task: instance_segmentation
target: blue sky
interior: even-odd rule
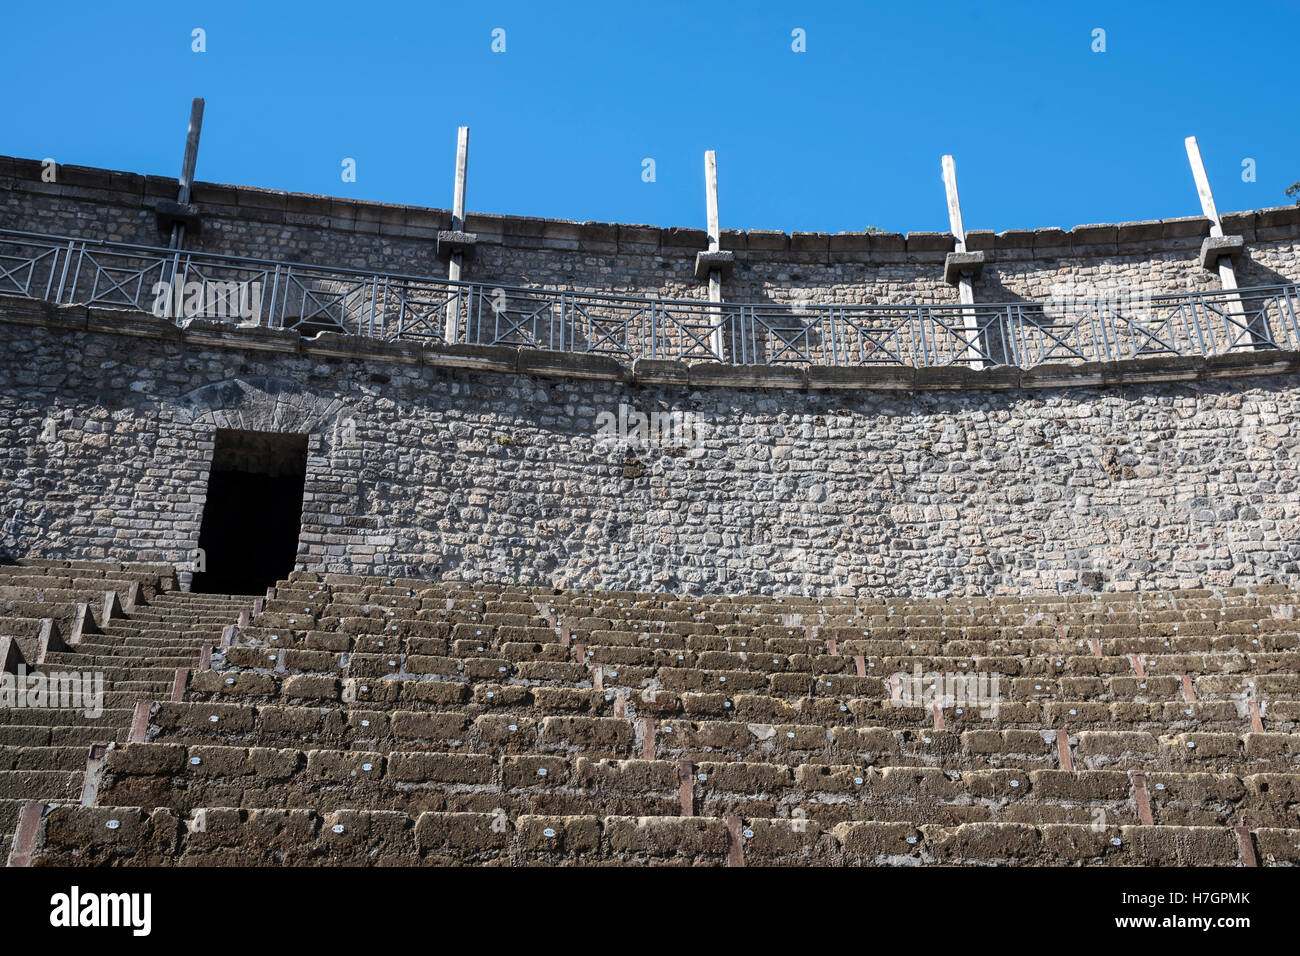
[[[469,211],[704,227],[703,150],[717,149],[723,227],[835,231],[876,226],[890,231],[947,230],[939,156],[955,154],[967,228],[1029,228],[1200,214],[1182,138],[1197,134],[1221,211],[1288,204],[1284,189],[1300,178],[1300,145],[1294,51],[1300,39],[1300,1],[1244,3],[880,2],[842,3],[600,2],[247,4],[223,3],[8,4],[0,49],[5,98],[0,154],[177,176],[191,96],[207,98],[198,179],[439,207],[450,206],[456,125],[470,125]],[[191,52],[193,28],[206,30],[207,53]],[[341,181],[342,159],[356,159],[357,182]],[[806,53],[791,51],[795,28],[806,31]],[[1257,181],[1242,182],[1242,161],[1255,160]],[[655,159],[656,182],[642,181],[643,159]],[[1095,28],[1105,29],[1106,52],[1091,51]],[[495,28],[505,29],[505,53],[490,49]]]

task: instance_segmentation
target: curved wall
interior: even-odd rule
[[[430,346],[224,327],[196,320],[183,329],[141,314],[0,299],[0,554],[188,562],[194,557],[216,427],[310,434],[300,566],[314,569],[550,582],[560,585],[732,592],[948,594],[1296,583],[1300,565],[1296,355],[1276,352],[1037,369],[759,368],[643,361],[628,369],[606,358],[492,348]],[[447,212],[197,183],[205,225],[193,245],[207,251],[419,274],[445,274],[433,236],[450,225]],[[1084,294],[1135,285],[1150,293],[1217,288],[1219,279],[1196,262],[1208,222],[1194,218],[968,236],[991,259],[976,287],[977,301],[1049,298],[1069,283]],[[471,215],[467,226],[481,237],[467,279],[646,295],[704,297],[693,271],[702,231]],[[747,232],[723,234],[738,263],[725,298],[856,302],[957,301],[942,272],[951,236]],[[65,166],[49,185],[35,161],[0,159],[0,225],[13,229],[158,245],[153,203],[175,197],[176,181]],[[1225,215],[1225,230],[1246,237],[1241,286],[1300,281],[1300,208]]]
[[[193,559],[216,427],[308,433],[310,446],[299,565],[309,569],[697,592],[952,594],[1296,583],[1300,569],[1300,462],[1294,454],[1300,359],[1295,353],[1134,362],[1105,367],[1041,367],[983,388],[933,369],[902,379],[875,368],[833,384],[771,371],[658,362],[623,368],[608,360],[506,349],[389,344],[329,334],[308,341],[278,330],[241,331],[198,321],[182,330],[146,315],[0,298],[0,553],[184,563]]]

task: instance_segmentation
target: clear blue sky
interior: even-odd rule
[[[1288,204],[1284,189],[1300,177],[1300,121],[1295,73],[1300,32],[1299,2],[924,2],[799,3],[653,2],[385,3],[105,3],[8,3],[0,43],[0,73],[5,89],[0,154],[177,176],[191,96],[207,98],[198,179],[403,203],[450,206],[456,125],[471,126],[469,211],[699,227],[704,226],[703,150],[717,151],[723,227],[795,230],[947,230],[939,156],[955,154],[967,228],[1024,228],[1200,214],[1182,138],[1197,134],[1221,211]],[[357,160],[357,182],[340,180],[345,156]],[[190,51],[195,27],[206,30],[207,53]],[[506,30],[506,52],[491,52],[493,28]],[[791,51],[793,29],[806,30],[806,53]],[[1257,182],[1242,182],[1244,158],[1257,161]],[[642,159],[655,159],[657,181],[642,182]],[[1092,52],[1094,27],[1106,30],[1106,53]]]

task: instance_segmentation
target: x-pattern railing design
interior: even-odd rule
[[[0,230],[0,292],[55,302],[133,308],[181,321],[193,317],[233,320],[312,334],[329,330],[388,339],[407,338],[444,342],[450,329],[458,342],[604,354],[631,361],[640,358],[726,361],[743,364],[863,365],[880,364],[925,367],[974,364],[1030,367],[1046,362],[1092,362],[1161,355],[1213,355],[1242,350],[1300,349],[1300,286],[1294,284],[1060,303],[1024,302],[965,305],[935,304],[836,304],[720,303],[466,282]]]
[[[57,258],[60,251],[57,247],[37,252],[29,256],[4,254],[0,254],[0,291],[17,293],[24,296],[47,299],[51,298],[51,284],[57,271]],[[43,294],[39,294],[33,283],[39,274],[47,276]]]

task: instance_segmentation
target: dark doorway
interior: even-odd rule
[[[191,591],[202,593],[261,594],[293,570],[297,553],[307,456],[307,436],[248,431],[218,430],[199,538],[201,561],[193,576]]]

